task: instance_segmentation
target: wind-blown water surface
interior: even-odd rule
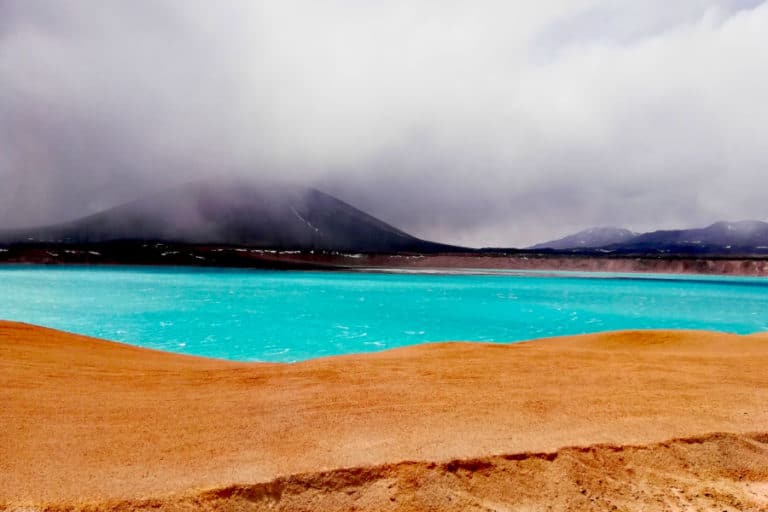
[[[197,355],[240,360],[293,361],[328,355],[371,351],[430,341],[457,340],[509,342],[542,337],[622,329],[669,328],[704,329],[743,333],[768,330],[768,280],[759,278],[719,278],[557,273],[547,276],[525,273],[513,275],[450,275],[344,272],[287,272],[185,268],[0,266],[0,318],[27,322],[147,347]]]

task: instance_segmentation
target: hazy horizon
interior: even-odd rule
[[[597,226],[616,226],[638,231],[706,226],[716,221],[768,220],[761,184],[768,166],[764,129],[768,124],[768,60],[763,56],[768,25],[768,4],[757,0],[699,0],[663,1],[553,0],[525,4],[428,1],[375,3],[344,0],[194,4],[180,0],[97,1],[9,0],[0,3],[0,229],[72,220],[189,180],[246,177],[253,181],[281,179],[317,188],[420,238],[468,246],[527,246]]]

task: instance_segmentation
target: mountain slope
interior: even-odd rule
[[[595,248],[623,242],[636,236],[638,234],[626,229],[613,227],[597,227],[584,230],[574,234],[555,240],[542,243],[529,247],[529,249],[545,249],[562,250],[580,248]]]
[[[363,212],[327,194],[311,188],[280,184],[257,186],[243,182],[216,184],[199,182],[181,186],[67,223],[28,229],[0,232],[0,243],[31,242],[84,244],[117,241],[148,241],[182,243],[239,245],[263,248],[302,250],[326,250],[376,252],[434,252],[452,247],[418,239]]]
[[[617,247],[634,250],[683,248],[688,247],[692,249],[701,248],[720,248],[724,249],[741,248],[755,248],[768,246],[768,223],[757,221],[742,221],[740,222],[718,222],[704,228],[676,230],[663,230],[642,234],[622,244],[618,244]]]
[[[742,221],[738,222],[717,222],[704,228],[672,230],[662,230],[639,234],[616,228],[598,228],[587,230],[553,241],[534,245],[529,249],[578,252],[583,251],[589,252],[593,251],[640,254],[661,253],[714,255],[723,254],[763,255],[768,253],[768,223],[759,221]]]

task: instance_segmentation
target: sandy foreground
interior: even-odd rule
[[[233,363],[162,353],[17,323],[0,322],[0,510],[539,510],[768,510],[768,336],[738,336],[699,332],[624,332],[534,341],[510,345],[455,343],[430,344],[372,354],[321,359],[290,365]]]

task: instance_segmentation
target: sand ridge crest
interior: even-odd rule
[[[705,509],[759,511],[768,506],[768,470],[764,463],[768,453],[768,433],[741,434],[713,433],[701,436],[674,439],[648,445],[626,445],[601,444],[584,447],[568,447],[552,452],[508,454],[438,463],[411,461],[285,476],[257,484],[240,484],[156,498],[32,506],[0,506],[0,510],[11,512],[44,510],[50,512],[112,511],[246,510],[250,511],[311,510],[335,511],[356,510],[545,510],[551,507],[572,510],[668,510]],[[721,456],[724,451],[739,455],[720,468],[700,464]]]
[[[455,353],[459,354],[479,349],[504,351],[511,348],[518,349],[533,343],[540,345],[544,343],[558,344],[558,350],[564,344],[570,349],[588,348],[611,349],[635,349],[639,347],[651,347],[658,349],[706,346],[710,349],[719,346],[728,347],[730,342],[743,343],[768,338],[768,332],[741,335],[695,330],[649,330],[626,330],[570,336],[562,336],[509,343],[481,342],[469,342],[458,340],[436,341],[361,354],[330,356],[294,363],[238,362],[168,352],[81,335],[67,333],[67,347],[72,348],[93,349],[93,355],[105,350],[121,350],[124,357],[129,354],[146,360],[148,351],[156,356],[214,364],[219,363],[232,366],[268,366],[312,364],[328,359],[353,360],[370,357],[409,357],[416,354],[432,352]],[[0,348],[14,343],[56,350],[61,344],[57,339],[62,331],[20,322],[0,320]]]

